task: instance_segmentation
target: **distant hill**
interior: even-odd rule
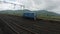
[[[25,12],[29,12],[31,10],[6,10],[4,11],[0,11],[0,15],[1,13],[4,14],[4,13],[7,14],[20,14],[21,12],[21,14]],[[39,15],[44,15],[42,14],[49,16],[60,16],[60,14],[59,14],[52,12],[44,10],[40,10],[36,11],[32,11],[35,12]]]
[[[44,10],[40,10],[36,11],[38,14],[42,14],[43,16],[43,14],[49,16],[60,16],[60,14],[59,14],[52,12]]]

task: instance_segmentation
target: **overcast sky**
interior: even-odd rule
[[[58,13],[60,14],[60,0],[21,0],[21,3],[23,3],[27,9],[34,10],[46,10]]]
[[[30,10],[48,10],[49,11],[55,12],[60,14],[60,0],[4,0],[9,2],[14,2],[17,3],[18,5],[19,3],[25,6],[25,8]],[[9,4],[8,5],[4,4],[5,6],[2,7],[2,10],[3,8],[8,9],[10,5],[11,6],[10,9],[14,6]],[[1,5],[0,5],[1,6]],[[9,5],[9,6],[8,5]],[[1,7],[0,8],[1,8]],[[6,8],[7,7],[7,8]]]

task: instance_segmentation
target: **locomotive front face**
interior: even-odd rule
[[[36,13],[32,12],[25,12],[23,15],[23,17],[27,18],[31,18],[35,20],[36,18]]]

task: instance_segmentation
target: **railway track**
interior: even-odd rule
[[[36,21],[25,19],[20,18],[20,20],[18,17],[12,16],[1,16],[2,21],[3,21],[14,31],[18,34],[26,34],[24,33],[29,34],[60,34],[60,24],[56,23],[52,23],[48,21],[49,22],[43,21],[39,20],[41,21]]]
[[[29,30],[28,29],[21,26],[19,26],[13,23],[9,20],[10,21],[2,19],[10,28],[18,34],[26,34],[24,33],[29,34],[36,34],[36,33]],[[8,22],[9,22],[9,23],[8,24]]]
[[[44,28],[46,26],[46,27],[51,27],[52,26],[52,27],[55,27],[56,26],[57,27],[57,26],[60,27],[59,25],[60,25],[60,24],[59,24],[60,22],[58,23],[58,22],[54,22],[54,23],[53,22],[43,21],[40,20],[40,21],[30,21],[30,20],[27,20],[26,19],[25,20],[23,19],[22,23],[26,24],[27,23],[27,24],[31,24],[36,26],[39,27],[44,25]],[[14,21],[14,22],[22,22],[16,18],[8,16],[7,18],[10,18],[10,20]],[[28,22],[30,22],[28,23]],[[17,23],[16,24],[17,24]],[[19,23],[18,24],[19,24]]]
[[[29,22],[25,23],[27,22],[22,22],[18,20],[16,23],[16,19],[13,19],[12,17],[6,16],[8,17],[3,17],[7,19],[4,20],[11,20],[10,22],[14,22],[12,23],[16,24],[20,26],[24,26],[23,27],[27,28],[27,29],[37,33],[38,34],[40,34],[40,31],[43,30],[45,32],[47,31],[42,29],[43,27],[44,28],[46,29],[46,27],[42,26],[35,25],[34,23],[29,23],[31,22],[27,23]],[[41,26],[42,27],[41,30],[40,28]],[[9,19],[7,18],[9,17]]]
[[[1,31],[4,33],[0,33],[1,34],[18,34],[16,32],[11,29],[12,28],[8,26],[4,21],[0,19],[0,25]]]

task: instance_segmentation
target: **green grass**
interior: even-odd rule
[[[48,20],[53,20],[60,21],[60,16],[48,16],[44,15],[40,15],[36,17],[39,19],[43,19]]]

